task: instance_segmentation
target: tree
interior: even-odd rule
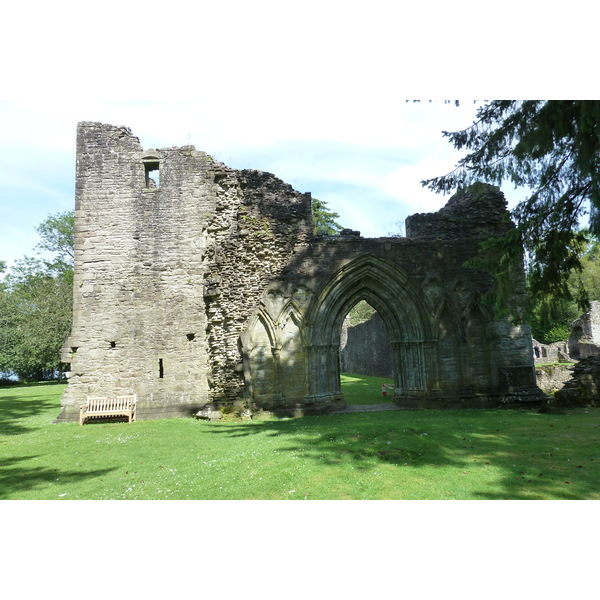
[[[531,306],[530,319],[533,337],[544,343],[549,343],[566,340],[569,336],[572,322],[580,316],[582,311],[575,301],[548,295],[530,295],[530,302]],[[586,238],[586,244],[580,258],[582,268],[580,272],[571,273],[569,283],[572,295],[575,296],[578,287],[583,287],[589,292],[589,301],[600,301],[600,243],[598,239],[587,231],[582,231]]]
[[[5,314],[0,330],[0,346],[4,349],[0,358],[2,369],[14,372],[21,378],[37,380],[51,378],[60,365],[60,350],[71,328],[72,280],[61,272],[53,272],[39,259],[25,258],[16,263],[7,279],[9,292],[5,299]]]
[[[370,306],[366,301],[362,300],[357,303],[349,312],[350,322],[352,326],[360,324],[369,320],[375,314],[376,310]]]
[[[526,252],[529,289],[532,295],[577,302],[579,309],[584,310],[589,306],[589,294],[582,280],[575,287],[568,284],[572,274],[582,272],[581,256],[587,240],[580,227],[586,221],[592,234],[600,234],[600,101],[491,101],[483,104],[477,111],[474,123],[464,130],[443,133],[458,150],[465,149],[470,151],[449,174],[423,181],[423,185],[437,192],[447,193],[480,180],[498,185],[507,180],[532,192],[511,213],[516,226],[501,239],[485,242],[478,258],[470,264],[490,270],[496,277],[494,296],[497,308],[505,308],[514,289],[514,278],[508,266],[522,260],[523,247]]]
[[[35,247],[39,250],[56,254],[53,260],[50,264],[52,269],[57,272],[62,272],[66,275],[72,277],[74,257],[74,211],[68,211],[48,216],[36,229],[41,238],[41,242]]]
[[[335,221],[341,216],[338,213],[328,210],[327,202],[314,198],[313,197],[312,205],[313,233],[317,234],[336,235],[344,228]]]
[[[73,245],[73,212],[68,212],[48,217],[38,228],[43,240],[37,248],[57,254],[51,261],[25,257],[17,261],[0,285],[0,371],[11,371],[23,378],[38,380],[53,376],[56,370],[60,369],[60,350],[70,330],[72,317]]]

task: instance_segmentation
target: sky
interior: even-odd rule
[[[177,0],[168,3],[106,0],[102,5],[78,5],[70,19],[60,19],[61,0],[56,3],[27,2],[8,7],[0,46],[4,59],[0,96],[0,259],[10,264],[24,255],[32,255],[39,238],[35,229],[47,216],[74,208],[76,125],[83,120],[129,126],[146,149],[192,144],[233,168],[269,171],[301,192],[310,192],[340,215],[338,222],[371,238],[399,232],[407,215],[438,210],[448,199],[421,187],[420,180],[448,173],[462,157],[440,133],[470,126],[477,108],[472,99],[507,97],[545,97],[555,92],[555,79],[543,75],[561,72],[561,82],[578,95],[581,78],[567,53],[553,45],[548,46],[533,78],[528,63],[521,59],[540,42],[534,35],[523,37],[528,17],[535,21],[537,32],[549,31],[552,15],[530,12],[522,3],[506,2],[505,13],[489,16],[479,3],[460,0],[455,3],[422,2],[408,8],[385,0],[339,2],[308,0],[296,5],[271,0],[198,2],[193,5]],[[511,206],[524,196],[509,185],[502,187]],[[577,20],[578,33],[571,50],[593,27]],[[560,16],[563,28],[577,22],[570,13]],[[508,9],[521,6],[520,19],[512,19]],[[462,100],[459,108],[444,99]],[[508,67],[516,55],[520,61]]]
[[[333,112],[325,109],[291,116],[287,105],[275,114],[268,105],[243,106],[233,111],[226,105],[212,105],[210,99],[182,101],[64,101],[57,103],[0,101],[0,126],[3,142],[0,154],[0,258],[9,264],[26,254],[34,256],[39,237],[35,229],[48,215],[71,210],[74,206],[76,125],[80,120],[95,121],[130,127],[145,149],[178,146],[191,144],[231,167],[271,172],[301,192],[310,192],[339,214],[339,224],[360,231],[364,237],[377,237],[399,232],[406,216],[418,212],[431,212],[440,208],[449,199],[423,188],[419,181],[451,171],[460,155],[442,135],[442,130],[462,129],[472,122],[476,108],[472,101],[462,101],[459,107],[439,101],[415,103],[402,100],[374,101],[362,115],[342,106]]]

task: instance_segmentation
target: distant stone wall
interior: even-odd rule
[[[571,332],[568,342],[569,353],[572,358],[576,359],[580,359],[595,355],[600,353],[600,301],[591,302],[590,310],[585,313],[571,325]]]
[[[549,344],[543,344],[534,339],[532,341],[534,353],[535,365],[551,362],[562,362],[571,360],[567,341],[560,342],[556,342]]]
[[[385,378],[393,378],[393,354],[385,324],[381,317],[376,312],[370,319],[357,325],[351,325],[345,320],[342,332],[342,340],[340,352],[341,366],[341,371]]]
[[[581,359],[573,368],[571,377],[560,390],[555,393],[554,398],[549,399],[547,404],[550,409],[559,409],[573,407],[595,407],[600,406],[600,355],[597,355]]]

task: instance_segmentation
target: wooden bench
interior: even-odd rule
[[[91,418],[109,417],[120,416],[128,417],[130,423],[135,420],[136,412],[137,395],[127,395],[111,397],[88,397],[85,403],[80,406],[80,425],[82,425]]]

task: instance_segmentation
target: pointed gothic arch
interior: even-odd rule
[[[292,405],[303,402],[306,391],[306,381],[305,356],[302,329],[302,317],[297,305],[290,300],[279,310],[269,309],[263,302],[250,320],[248,329],[240,337],[247,396],[264,407],[274,407]]]
[[[352,261],[333,274],[329,281],[312,300],[305,317],[308,392],[307,403],[334,402],[341,399],[339,363],[339,344],[342,322],[349,310],[360,300],[365,300],[379,313],[386,326],[394,355],[394,379],[398,394],[411,396],[425,394],[432,383],[431,370],[433,346],[430,321],[423,299],[403,270],[385,260],[366,254]]]

